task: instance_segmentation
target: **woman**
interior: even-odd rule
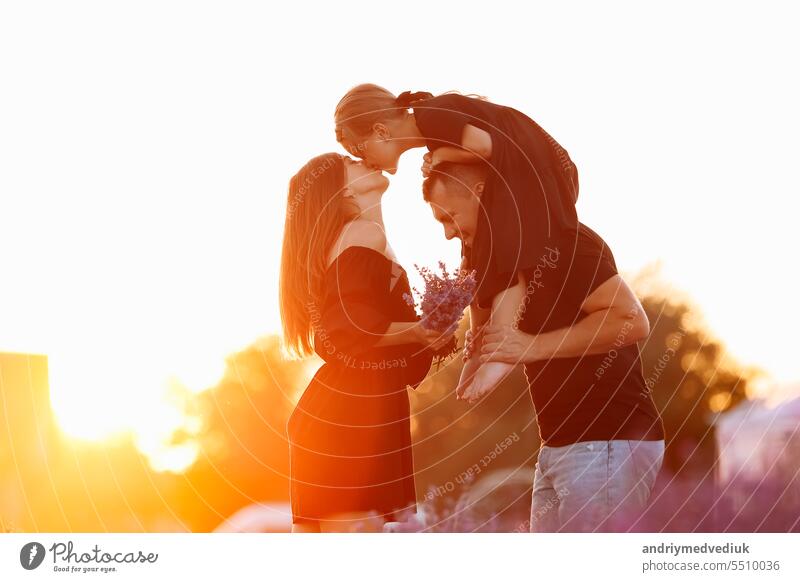
[[[573,248],[579,231],[575,204],[578,194],[578,172],[566,151],[534,121],[517,110],[480,99],[457,94],[403,93],[397,97],[384,88],[371,84],[353,87],[339,102],[335,114],[337,140],[350,152],[364,159],[369,166],[394,173],[401,155],[411,148],[428,147],[422,172],[426,175],[440,162],[470,163],[484,161],[491,169],[481,197],[481,208],[472,246],[461,245],[466,265],[478,271],[478,287],[471,319],[471,341],[480,344],[479,330],[490,317],[494,325],[513,324],[525,292],[524,271],[532,269],[553,248],[564,249]],[[480,369],[474,359],[464,369],[458,391],[472,381],[471,392],[485,394],[509,373],[514,365],[492,362]]]
[[[300,356],[315,352],[325,361],[307,387],[288,422],[293,531],[344,531],[369,528],[377,515],[382,522],[396,521],[400,512],[416,510],[407,386],[417,387],[429,370],[432,352],[450,339],[421,327],[414,309],[402,298],[410,290],[406,273],[397,262],[384,234],[381,200],[389,181],[383,174],[349,158],[333,153],[313,158],[290,180],[280,274],[280,301],[285,343],[289,350]]]

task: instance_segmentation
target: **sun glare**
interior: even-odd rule
[[[199,365],[192,374],[188,365],[183,368],[183,376],[179,377],[155,366],[148,370],[143,358],[137,358],[133,364],[107,354],[100,358],[95,351],[89,356],[62,352],[49,356],[51,403],[56,422],[63,433],[78,444],[107,443],[117,438],[130,436],[138,449],[147,459],[152,468],[157,471],[182,472],[193,464],[199,453],[199,446],[192,437],[200,432],[201,421],[185,412],[187,402],[199,392],[216,384],[224,370],[224,360],[197,359],[208,362],[220,361],[220,364]],[[177,433],[189,436],[178,443],[174,440]]]

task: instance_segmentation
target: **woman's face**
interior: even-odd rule
[[[351,159],[350,157],[344,156],[345,174],[345,185],[355,196],[360,196],[370,194],[382,194],[388,188],[389,182],[388,178],[378,169],[374,169],[370,167],[363,161]]]

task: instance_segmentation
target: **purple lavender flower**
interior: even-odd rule
[[[476,285],[476,272],[456,269],[449,273],[443,261],[438,261],[439,270],[434,272],[431,268],[415,266],[424,281],[424,291],[420,292],[416,287],[412,290],[419,299],[419,310],[423,327],[441,332],[445,334],[454,334],[466,308],[473,301]],[[436,355],[442,359],[453,353],[456,348],[454,340],[444,353]],[[403,298],[414,307],[413,297],[407,295]]]

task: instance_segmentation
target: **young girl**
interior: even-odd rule
[[[480,330],[490,317],[492,325],[512,325],[519,314],[526,291],[524,272],[536,268],[537,263],[553,249],[573,249],[579,232],[575,204],[578,194],[578,173],[567,152],[534,121],[517,110],[480,99],[457,94],[403,93],[398,96],[372,83],[353,87],[341,100],[335,110],[336,138],[350,152],[364,159],[369,166],[394,173],[402,153],[415,147],[428,147],[422,171],[425,175],[440,162],[470,163],[484,160],[491,169],[480,202],[482,207],[472,246],[461,246],[465,264],[477,270],[478,286],[475,303],[471,309],[471,341],[480,344]],[[493,389],[514,365],[495,362],[482,366],[472,357],[464,368],[458,390],[470,400]]]
[[[389,183],[383,174],[349,158],[333,153],[313,158],[290,180],[280,274],[280,301],[285,343],[289,350],[300,356],[315,352],[325,361],[307,387],[288,422],[293,531],[344,531],[371,527],[377,514],[380,522],[397,521],[399,513],[416,508],[407,386],[418,387],[430,367],[432,352],[451,339],[421,328],[415,311],[402,297],[410,291],[406,273],[397,262],[384,234],[381,198]]]

